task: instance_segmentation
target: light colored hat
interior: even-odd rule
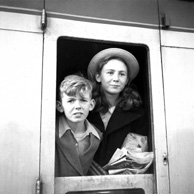
[[[109,57],[117,57],[121,58],[125,61],[128,66],[129,74],[130,81],[132,81],[137,75],[139,71],[139,66],[138,62],[134,56],[129,52],[125,50],[118,48],[110,48],[101,51],[94,56],[91,60],[88,67],[87,71],[88,77],[92,79],[95,75],[97,70],[98,65],[106,58]]]

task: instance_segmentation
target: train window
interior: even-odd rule
[[[140,188],[136,188],[134,189],[125,189],[109,190],[93,191],[81,191],[73,192],[75,191],[69,192],[66,193],[68,194],[145,194],[144,190]]]
[[[149,80],[149,62],[148,64],[149,49],[144,45],[140,45],[125,43],[111,42],[101,41],[82,39],[76,39],[65,37],[60,37],[57,41],[57,75],[56,86],[57,90],[56,92],[58,96],[58,89],[61,82],[66,75],[72,74],[80,72],[87,78],[87,67],[90,61],[95,54],[104,49],[114,47],[124,49],[132,53],[136,58],[139,63],[140,67],[140,71],[138,75],[133,82],[136,86],[142,98],[143,103],[143,107],[146,113],[148,129],[148,151],[152,152],[152,142],[151,119],[150,99]],[[153,174],[153,165],[151,165],[145,173],[148,174]],[[123,193],[142,193],[142,191],[137,189],[137,190],[133,192],[129,190],[130,191],[123,191]],[[109,193],[116,193],[113,191],[106,191]],[[95,193],[95,192],[88,192],[91,193]],[[96,192],[97,193],[101,192]]]

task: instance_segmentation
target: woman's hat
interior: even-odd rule
[[[91,60],[88,67],[87,72],[89,78],[93,79],[96,73],[98,65],[106,58],[109,57],[118,57],[123,59],[126,63],[128,67],[130,81],[132,81],[137,75],[139,71],[139,66],[138,62],[134,56],[129,52],[125,50],[118,48],[110,48],[101,51],[94,56]]]

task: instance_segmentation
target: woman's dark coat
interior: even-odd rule
[[[106,130],[105,131],[104,125],[99,113],[97,112],[91,112],[88,117],[88,120],[94,125],[102,132],[103,132],[103,139],[95,155],[95,161],[102,166],[106,165],[109,161],[116,150],[117,148],[121,148],[122,145],[125,138],[129,132],[137,133],[143,135],[148,135],[148,131],[147,122],[143,109],[141,109],[130,111],[124,111],[115,109],[115,110],[112,115],[107,126]]]

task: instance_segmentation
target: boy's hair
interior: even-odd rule
[[[79,96],[84,97],[84,94],[87,92],[91,93],[90,94],[91,99],[92,97],[92,88],[93,90],[92,82],[82,76],[76,75],[69,75],[68,77],[67,75],[61,83],[59,89],[59,100],[61,101],[63,93],[64,93],[69,96],[72,96],[81,95]]]

